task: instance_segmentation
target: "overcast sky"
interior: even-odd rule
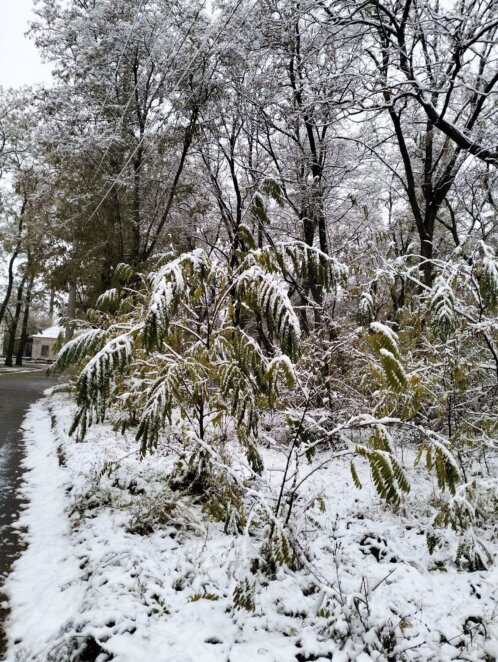
[[[23,34],[28,30],[28,23],[32,17],[33,0],[0,0],[0,84],[4,87],[18,87],[22,85],[42,82],[50,80],[50,66],[42,64],[35,45]]]

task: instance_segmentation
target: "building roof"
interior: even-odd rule
[[[64,333],[64,327],[58,326],[53,326],[44,330],[40,333],[31,335],[34,338],[38,338],[57,339],[61,333]]]

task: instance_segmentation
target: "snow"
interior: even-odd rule
[[[10,595],[11,606],[16,618],[11,622],[10,636],[15,639],[29,633],[30,649],[38,652],[39,659],[46,659],[47,642],[54,638],[63,624],[75,616],[83,587],[77,580],[78,574],[77,562],[69,547],[69,523],[65,514],[65,477],[59,468],[51,426],[51,420],[45,408],[36,405],[31,408],[24,425],[26,448],[26,458],[23,465],[30,477],[21,492],[30,502],[17,524],[20,528],[27,527],[25,539],[29,547],[15,565],[15,589]]]
[[[69,661],[90,641],[95,660],[123,662],[289,662],[306,659],[363,662],[397,660],[445,662],[458,659],[487,660],[498,658],[498,572],[494,564],[488,571],[464,572],[450,562],[458,541],[452,531],[445,533],[445,544],[430,556],[425,540],[433,519],[437,488],[433,477],[413,465],[413,454],[403,448],[404,465],[414,488],[399,514],[379,502],[362,460],[355,460],[364,488],[358,492],[352,485],[347,457],[323,464],[325,453],[319,453],[303,473],[316,469],[305,482],[295,509],[295,534],[305,553],[301,569],[278,568],[274,579],[253,571],[262,544],[257,535],[226,536],[220,523],[213,522],[192,498],[168,489],[165,478],[177,459],[166,447],[140,461],[133,434],[117,434],[109,424],[91,427],[84,443],[76,443],[66,435],[76,408],[64,393],[56,393],[32,406],[25,423],[27,481],[22,492],[30,501],[19,522],[30,545],[17,562],[6,586],[11,605],[8,662]],[[287,448],[264,449],[269,502],[277,494]],[[254,588],[255,613],[233,609],[233,589],[246,578]],[[488,546],[496,553],[496,524],[483,531]]]
[[[271,311],[275,317],[278,329],[285,331],[285,326],[288,325],[297,340],[301,335],[301,330],[298,318],[288,296],[287,286],[280,276],[266,272],[257,265],[253,265],[241,273],[237,281],[237,287],[242,289],[246,288],[254,294],[256,298],[258,307],[264,312]]]
[[[0,374],[19,374],[28,372],[39,371],[40,369],[39,367],[17,366],[8,367],[4,366],[0,366]]]
[[[380,322],[375,321],[370,324],[370,330],[373,332],[378,333],[384,336],[389,339],[395,347],[397,346],[398,338],[397,334],[388,326]]]
[[[157,316],[167,318],[174,304],[175,298],[185,289],[186,285],[183,272],[185,265],[189,264],[194,272],[200,272],[203,266],[206,265],[206,255],[202,249],[196,249],[188,253],[181,254],[178,258],[167,263],[151,276],[153,291],[150,309],[150,313]]]
[[[33,334],[32,338],[46,338],[57,339],[60,335],[64,333],[64,327],[58,326],[53,326],[44,330],[38,334]]]

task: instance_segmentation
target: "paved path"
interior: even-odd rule
[[[16,532],[11,526],[18,516],[21,503],[17,495],[22,476],[21,462],[24,452],[20,427],[28,407],[41,396],[44,390],[57,382],[52,378],[48,378],[44,369],[38,372],[10,373],[0,373],[0,604],[2,599],[1,588],[3,581],[20,550],[20,544]],[[0,661],[3,655],[2,621],[5,613],[0,606]]]

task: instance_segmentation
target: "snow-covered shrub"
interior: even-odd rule
[[[131,507],[131,515],[128,527],[128,531],[142,535],[147,535],[159,528],[170,527],[177,530],[192,531],[196,533],[203,533],[204,529],[194,509],[176,494],[163,489],[159,494],[151,495],[146,494]]]
[[[136,425],[136,436],[143,454],[156,449],[167,425],[184,450],[171,484],[203,495],[213,517],[224,520],[226,531],[240,531],[245,521],[241,492],[245,479],[257,480],[264,467],[258,448],[259,429],[262,412],[284,406],[279,394],[294,387],[295,363],[301,354],[301,328],[288,293],[286,277],[314,277],[321,287],[328,288],[345,277],[346,269],[335,260],[301,242],[295,242],[239,253],[234,266],[216,259],[200,249],[176,257],[166,256],[150,274],[142,274],[122,264],[117,270],[115,288],[99,300],[102,310],[93,313],[96,326],[76,338],[62,350],[55,367],[62,369],[85,361],[76,382],[78,410],[71,430],[83,439],[89,425],[103,421],[110,409],[122,428]],[[232,471],[230,456],[226,449],[227,430],[232,442],[235,438],[246,456],[242,471]]]

